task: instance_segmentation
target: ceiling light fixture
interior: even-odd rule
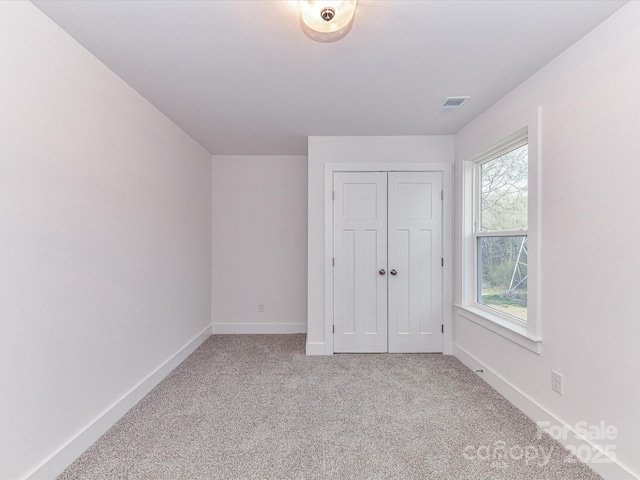
[[[309,38],[319,42],[334,42],[344,37],[350,30],[352,26],[356,8],[357,0],[299,0],[300,18],[302,29]]]

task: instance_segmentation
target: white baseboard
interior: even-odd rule
[[[175,368],[182,362],[211,335],[212,329],[208,326],[162,364],[103,412],[94,419],[85,427],[42,462],[25,477],[30,480],[53,479],[63,472],[67,467],[119,420]]]
[[[478,374],[481,378],[535,422],[545,422],[549,425],[566,428],[570,434],[563,438],[557,438],[565,446],[577,450],[583,445],[591,451],[599,449],[591,442],[577,433],[574,428],[557,418],[534,400],[484,364],[460,346],[454,344],[454,356],[473,371],[480,369],[484,371]],[[606,458],[608,462],[587,462],[591,468],[605,479],[625,480],[639,478],[616,460]],[[601,461],[606,455],[598,456]]]
[[[234,334],[293,334],[306,333],[307,329],[306,323],[213,323],[213,334],[217,335]]]
[[[308,342],[306,345],[306,355],[309,356],[326,355],[325,348],[325,343],[323,342]]]

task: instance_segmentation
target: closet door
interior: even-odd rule
[[[334,173],[334,200],[333,205],[334,225],[334,352],[374,353],[387,351],[387,174],[379,172],[362,172],[358,173]]]
[[[396,353],[405,352],[442,352],[442,233],[442,174],[434,172],[389,172],[388,177],[388,265],[389,269],[388,286],[388,351]]]

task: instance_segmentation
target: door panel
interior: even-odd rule
[[[387,174],[378,172],[334,173],[334,330],[334,352],[370,353],[387,352]],[[381,269],[386,270],[384,275],[378,274]]]
[[[391,273],[395,270],[398,274],[388,276],[389,335],[388,352],[442,352],[442,270],[441,266],[442,250],[442,206],[440,194],[442,190],[442,173],[428,172],[389,172],[388,177],[388,266]]]

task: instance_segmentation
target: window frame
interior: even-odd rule
[[[522,129],[474,159],[473,164],[473,221],[475,284],[475,292],[474,307],[483,310],[488,314],[496,315],[506,321],[519,326],[526,326],[527,320],[522,319],[482,304],[478,300],[481,294],[482,276],[479,263],[480,256],[479,251],[479,239],[485,237],[513,237],[528,236],[528,229],[518,230],[492,230],[482,231],[481,226],[482,219],[481,202],[481,169],[483,165],[523,146],[528,145],[528,129]]]
[[[535,115],[531,115],[526,121],[521,123],[525,127],[509,129],[506,134],[487,139],[485,148],[477,148],[466,153],[462,152],[462,158],[461,233],[461,260],[460,270],[462,281],[456,295],[456,309],[459,316],[478,324],[495,333],[535,353],[541,353],[542,346],[540,312],[541,289],[540,280],[540,197],[541,109],[537,108]],[[528,143],[528,229],[526,230],[528,255],[527,262],[527,322],[519,320],[515,317],[477,303],[478,280],[477,257],[477,237],[482,236],[496,236],[494,232],[476,232],[475,220],[478,216],[479,203],[476,199],[479,178],[477,172],[478,165],[513,149],[519,142]],[[500,236],[507,233],[517,236],[523,235],[523,231],[500,232]]]

